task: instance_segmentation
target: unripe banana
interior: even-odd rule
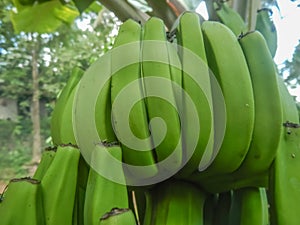
[[[62,123],[60,131],[61,144],[71,144],[76,145],[76,140],[73,127],[73,109],[74,99],[76,95],[77,89],[79,85],[80,81],[80,78],[84,75],[84,71],[78,69],[76,72],[79,80],[75,87],[72,90],[65,104],[64,109],[61,116]]]
[[[62,127],[66,125],[62,116],[65,110],[67,102],[73,90],[81,79],[83,72],[79,67],[75,67],[72,71],[71,75],[65,86],[61,92],[56,102],[51,118],[51,125],[50,123],[51,134],[52,140],[55,145],[64,144],[68,144],[63,142],[61,139],[62,132]],[[72,126],[70,124],[68,127]],[[69,118],[70,119],[73,117]]]
[[[77,177],[78,171],[77,171],[80,154],[79,149],[71,145],[66,145],[64,146],[58,146],[55,156],[50,166],[41,180],[43,201],[46,225],[62,224],[67,225],[72,225],[73,215],[73,210],[75,202],[76,190]]]
[[[203,215],[204,209],[204,204],[206,196],[206,193],[204,192],[196,186],[190,183],[177,180],[169,180],[164,183],[160,183],[153,189],[148,193],[151,197],[146,200],[152,201],[147,204],[146,211],[146,215],[144,225],[148,225],[152,224],[159,225],[188,225],[197,224],[202,225],[204,221]],[[147,212],[150,211],[151,213]]]
[[[44,212],[42,202],[42,197],[40,181],[38,180],[25,177],[26,178],[12,179],[4,191],[0,196],[0,216],[1,224],[6,225],[18,225],[22,224],[39,225],[45,225],[44,216]]]
[[[117,137],[122,147],[124,162],[130,165],[139,166],[149,166],[146,171],[138,167],[130,167],[129,170],[136,178],[145,178],[154,176],[158,172],[155,162],[148,124],[147,115],[143,98],[141,77],[140,58],[140,51],[141,25],[130,19],[121,25],[112,50],[111,53],[111,65],[113,75],[111,79],[111,88],[112,116],[114,129]],[[129,58],[134,64],[124,65]],[[129,115],[123,111],[127,108],[131,109]],[[114,102],[118,97],[123,99],[114,104]],[[133,100],[138,100],[133,106]],[[120,93],[121,97],[118,96]]]
[[[273,58],[275,56],[277,48],[277,31],[273,21],[271,17],[272,13],[272,11],[271,10],[267,8],[264,8],[257,11],[256,25],[255,29],[259,31],[263,35],[266,40],[268,47]]]
[[[205,184],[212,189],[217,188],[216,192],[250,186],[259,187],[268,187],[268,181],[269,169],[275,157],[279,143],[283,120],[282,119],[282,109],[277,80],[277,73],[274,62],[270,53],[266,42],[262,35],[257,31],[253,31],[240,36],[239,41],[246,59],[249,70],[253,88],[255,107],[255,113],[254,126],[251,143],[248,152],[241,165],[237,170],[232,173],[219,177],[210,183]],[[222,184],[221,189],[217,184]]]
[[[255,31],[246,34],[240,37],[239,41],[243,50],[249,69],[252,82],[255,104],[255,121],[251,144],[248,153],[241,166],[236,173],[237,179],[246,179],[251,176],[257,177],[259,174],[268,173],[271,164],[276,155],[281,133],[283,120],[282,119],[282,109],[277,80],[277,71],[273,60],[264,37],[259,32]],[[254,182],[251,186],[255,186]],[[261,186],[261,184],[257,184],[257,186]]]
[[[186,12],[179,17],[175,27],[178,46],[178,51],[182,65],[182,87],[192,100],[197,110],[197,115],[199,122],[200,131],[197,135],[197,143],[195,147],[190,145],[196,141],[194,141],[195,135],[194,136],[195,130],[191,128],[192,124],[196,123],[191,115],[190,107],[185,97],[183,100],[183,116],[182,120],[183,140],[183,145],[184,153],[186,158],[191,157],[179,173],[179,177],[184,177],[199,169],[203,170],[208,166],[211,160],[213,152],[213,119],[212,98],[211,94],[209,73],[203,39],[198,13]],[[188,74],[186,73],[193,70],[194,74]],[[198,86],[203,83],[202,87]],[[196,149],[190,149],[194,147]]]
[[[136,221],[133,212],[130,210],[132,209],[124,208],[123,209],[117,208],[113,208],[111,211],[105,214],[101,217],[98,225],[136,225]]]
[[[239,222],[236,224],[243,225],[255,225],[253,224],[262,225],[268,225],[269,223],[269,219],[268,204],[266,194],[266,189],[264,188],[252,187],[247,187],[235,190],[235,191],[236,198],[239,198],[240,202],[239,201],[240,205],[237,207],[240,207],[240,216],[235,214],[231,216],[235,217],[239,217]],[[234,225],[234,223],[230,224]]]
[[[211,185],[209,183],[225,174],[229,174],[239,168],[248,151],[251,141],[254,124],[254,102],[252,86],[250,75],[245,57],[236,37],[230,29],[224,25],[218,22],[209,21],[205,21],[202,25],[204,40],[209,67],[217,79],[221,87],[224,96],[226,107],[226,128],[224,138],[220,149],[216,157],[210,166],[204,171],[200,173],[196,173],[191,176],[192,180],[200,182],[207,191],[218,192],[221,190],[226,191],[222,189],[222,183]]]
[[[87,183],[84,206],[84,225],[97,225],[100,217],[107,212],[113,208],[128,208],[128,199],[127,188],[125,184],[125,179],[121,162],[122,156],[122,151],[119,145],[113,145],[105,146],[105,144],[99,144],[94,147],[92,158],[92,166],[103,165],[101,169],[112,170],[119,175],[119,179],[123,179],[123,183],[117,183],[109,178],[105,177],[96,170],[95,171],[95,167],[91,167],[89,171],[89,175]],[[115,166],[110,164],[110,156],[115,158],[120,162]]]
[[[248,30],[247,26],[246,26],[245,22],[242,18],[239,13],[229,6],[227,2],[223,2],[219,1],[221,2],[214,2],[214,7],[216,11],[216,13],[221,22],[231,29],[236,36],[240,36],[239,35],[247,32]]]
[[[300,139],[299,116],[295,101],[290,94],[283,80],[279,77],[278,81],[283,111],[283,127],[278,148],[278,150],[270,171],[270,181],[269,185],[268,196],[270,203],[271,224],[282,225],[299,225],[299,207],[300,197],[299,186],[300,180],[299,176],[300,164]]]
[[[142,65],[141,65],[144,93],[146,97],[145,101],[146,103],[147,114],[150,121],[150,130],[157,158],[159,162],[168,158],[168,162],[165,164],[163,169],[173,172],[175,172],[181,167],[182,161],[181,127],[175,100],[173,88],[171,71],[169,65],[168,50],[165,30],[165,26],[162,20],[152,16],[145,24],[143,28],[142,57]],[[172,156],[169,155],[173,152]],[[158,118],[162,118],[159,121]]]
[[[41,159],[37,168],[32,178],[39,180],[41,180],[50,166],[55,156],[56,150],[57,149],[52,148],[48,148],[44,150],[42,154]]]

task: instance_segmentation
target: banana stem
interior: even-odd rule
[[[242,0],[244,1],[238,0],[234,0],[232,3],[232,8],[240,14],[244,21],[248,20],[247,19],[247,10],[248,0]]]
[[[213,5],[214,1],[210,0],[205,0],[205,2],[207,10],[209,16],[209,20],[216,21],[218,20],[218,17],[217,16]]]
[[[248,19],[248,30],[251,31],[255,30],[257,14],[257,10],[261,7],[259,7],[261,2],[261,0],[250,0],[249,4]]]

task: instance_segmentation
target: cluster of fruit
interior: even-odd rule
[[[300,176],[297,170],[300,166],[299,118],[297,108],[282,79],[278,76],[273,59],[274,48],[258,30],[247,32],[244,22],[237,13],[223,3],[216,8],[220,21],[200,21],[199,15],[193,12],[184,12],[167,33],[162,20],[152,17],[143,25],[129,19],[122,24],[112,49],[97,61],[85,72],[76,67],[59,97],[52,116],[51,135],[56,147],[44,151],[39,166],[32,178],[12,179],[0,200],[0,218],[3,225],[23,224],[40,225],[102,225],[106,224],[183,225],[249,225],[295,225],[299,223],[297,205],[300,200],[299,184]]]

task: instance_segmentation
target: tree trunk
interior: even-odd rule
[[[32,40],[35,42],[32,49],[32,72],[33,88],[32,105],[32,109],[31,116],[33,127],[33,137],[32,158],[32,162],[37,162],[40,160],[41,152],[41,146],[40,125],[40,115],[39,94],[39,84],[38,57],[38,50],[39,46],[37,40]]]

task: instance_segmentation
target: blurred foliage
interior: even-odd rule
[[[7,181],[13,177],[20,177],[24,176],[28,174],[27,168],[23,166],[30,161],[31,157],[31,148],[27,137],[15,131],[19,129],[19,125],[15,122],[10,120],[0,120],[0,176],[0,180]]]
[[[299,42],[294,51],[293,56],[291,60],[286,60],[282,69],[281,70],[281,74],[283,74],[284,77],[286,77],[285,80],[289,85],[292,88],[296,88],[300,83],[300,39]],[[286,73],[287,75],[288,76],[284,76]]]
[[[32,65],[31,67],[32,56],[31,52],[35,44],[38,44],[38,59],[39,81],[40,100],[44,108],[41,118],[41,134],[43,142],[43,148],[51,144],[47,141],[50,135],[50,118],[57,96],[64,86],[74,66],[79,66],[85,69],[87,68],[106,51],[111,48],[116,32],[120,23],[116,17],[109,11],[104,9],[98,5],[89,8],[79,16],[73,24],[64,24],[58,28],[55,32],[39,34],[37,33],[16,33],[13,28],[9,15],[13,5],[10,0],[0,0],[0,97],[5,97],[17,100],[18,112],[18,118],[17,122],[0,120],[0,179],[9,179],[16,176],[26,175],[28,171],[26,165],[31,159],[32,133],[31,108],[32,94]]]

